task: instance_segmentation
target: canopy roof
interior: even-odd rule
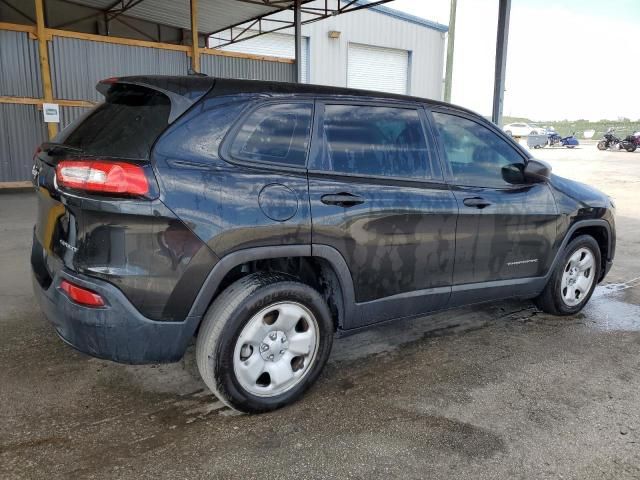
[[[247,37],[234,38],[239,31],[250,28],[265,33],[291,27],[293,23],[294,0],[197,0],[197,11],[198,31],[207,35],[216,34],[224,35],[230,43]],[[104,11],[107,19],[113,19],[120,15],[124,15],[156,23],[191,30],[191,13],[190,0],[65,0],[69,3],[95,8]],[[301,0],[302,24],[338,14],[376,6],[392,0],[365,1],[361,0],[333,0],[325,3],[319,8],[308,5],[313,0]],[[273,15],[285,11],[292,12],[289,16]]]

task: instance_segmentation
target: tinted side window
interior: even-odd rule
[[[261,107],[251,113],[238,132],[231,146],[230,153],[235,158],[248,161],[274,163],[302,167],[306,162],[307,147],[309,142],[312,111],[312,104],[296,103],[288,103],[286,104],[272,104]]]
[[[451,167],[454,183],[473,186],[503,187],[512,184],[524,183],[524,160],[514,148],[488,128],[478,123],[458,116],[435,112],[433,114],[444,148],[444,156]]]
[[[414,178],[422,179],[432,176],[424,133],[418,110],[401,108],[345,105],[326,105],[322,130],[325,148],[321,168],[325,170],[354,174]]]

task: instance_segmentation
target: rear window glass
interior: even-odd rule
[[[312,110],[312,105],[303,103],[269,104],[259,108],[249,115],[233,141],[230,151],[233,158],[256,162],[274,163],[292,166],[303,167],[306,162],[306,155],[310,134]]]
[[[171,107],[169,98],[162,93],[143,87],[131,85],[115,85],[110,89],[105,102],[97,107],[64,138],[63,143],[80,149],[86,154],[90,155],[137,159],[147,159],[152,145],[168,124]]]

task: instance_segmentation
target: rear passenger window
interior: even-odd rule
[[[299,167],[305,167],[307,149],[309,141],[312,112],[312,104],[300,103],[268,104],[257,109],[250,114],[238,132],[230,148],[231,155],[237,159],[258,162],[273,163]]]
[[[432,176],[424,133],[418,110],[407,108],[343,105],[325,105],[322,133],[325,147],[321,165],[321,170],[360,175],[398,177],[422,179]]]

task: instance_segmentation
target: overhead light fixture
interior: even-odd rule
[[[339,31],[332,30],[328,32],[328,34],[329,38],[336,39],[340,38],[341,32]]]

